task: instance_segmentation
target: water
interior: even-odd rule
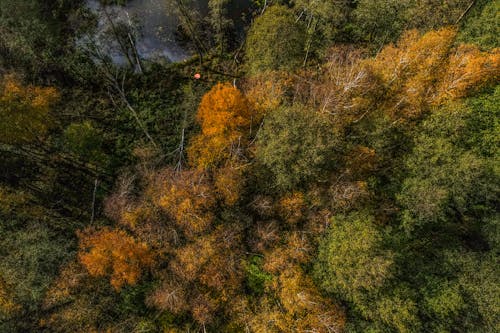
[[[129,0],[125,6],[106,6],[106,10],[115,23],[120,22],[133,26],[137,30],[136,47],[140,58],[153,61],[164,59],[173,62],[180,62],[192,56],[192,52],[179,44],[175,37],[179,22],[172,9],[168,7],[166,0]],[[96,43],[104,54],[109,55],[115,64],[127,64],[128,60],[119,47],[116,41],[106,36],[105,31],[110,29],[110,23],[104,12],[103,8],[98,0],[87,0],[87,5],[98,17],[98,25],[95,37]],[[229,16],[234,22],[237,29],[242,30],[243,25],[242,14],[248,12],[251,0],[232,0],[229,6]],[[208,0],[198,0],[194,2],[204,17],[208,14]]]
[[[179,23],[178,20],[168,7],[165,0],[129,0],[126,6],[105,6],[114,23],[121,22],[131,25],[137,29],[138,33],[136,41],[136,47],[140,58],[144,59],[155,60],[163,58],[173,62],[178,62],[186,59],[191,56],[191,52],[179,45],[175,38],[175,32]],[[97,43],[103,52],[111,57],[116,64],[123,64],[127,63],[127,59],[119,50],[117,43],[106,38],[104,32],[110,28],[110,24],[98,0],[87,0],[87,5],[92,11],[98,15],[98,25],[96,35]]]

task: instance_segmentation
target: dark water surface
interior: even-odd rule
[[[136,43],[137,50],[141,58],[154,60],[155,59],[164,58],[174,62],[182,61],[190,56],[190,52],[179,45],[175,38],[175,32],[177,29],[178,21],[174,14],[168,7],[166,0],[129,0],[126,6],[106,6],[106,9],[113,21],[129,23],[136,27],[139,32]],[[88,0],[87,5],[98,15],[99,19],[97,33],[98,41],[100,35],[109,28],[109,22],[98,0]],[[116,48],[108,47],[103,47],[105,53],[111,56],[114,62],[119,64],[127,62],[125,58]],[[101,44],[106,45],[103,41]]]
[[[193,53],[184,47],[175,39],[175,35],[179,22],[172,10],[168,5],[166,0],[129,0],[125,6],[106,6],[106,10],[110,15],[114,22],[122,22],[136,26],[139,33],[136,41],[136,45],[139,55],[142,59],[155,60],[165,59],[169,61],[176,62],[182,61],[190,57]],[[92,11],[98,15],[99,21],[96,36],[97,41],[104,53],[110,56],[116,64],[126,64],[126,57],[119,51],[117,46],[103,39],[104,33],[110,26],[109,21],[104,12],[103,8],[98,0],[87,0],[87,5]],[[229,7],[229,16],[234,20],[236,25],[241,25],[241,15],[249,8],[250,0],[233,0]],[[208,11],[208,0],[200,0],[196,2],[200,11],[205,16]]]

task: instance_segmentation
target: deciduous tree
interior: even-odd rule
[[[191,164],[197,168],[202,169],[220,164],[232,157],[239,158],[244,155],[244,151],[249,133],[249,129],[252,123],[252,111],[248,102],[244,95],[236,88],[229,84],[217,84],[203,97],[198,109],[197,120],[201,127],[201,133],[192,140],[188,152],[188,156]]]
[[[2,78],[0,85],[0,142],[11,144],[21,144],[43,139],[49,128],[51,123],[50,106],[57,100],[58,96],[56,89],[52,88],[46,88],[29,85],[25,86],[14,75],[7,75]]]
[[[99,230],[94,230],[88,229],[79,233],[80,245],[79,260],[85,267],[91,276],[109,276],[111,285],[119,291],[126,284],[133,285],[137,283],[144,271],[153,264],[153,256],[145,244],[136,241],[122,230],[104,228]]]

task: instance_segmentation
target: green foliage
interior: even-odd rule
[[[265,284],[272,279],[272,275],[269,274],[262,270],[262,258],[257,256],[252,256],[249,260],[245,267],[246,267],[246,272],[247,278],[246,283],[251,292],[257,295],[261,295],[264,292]]]
[[[126,286],[120,290],[120,302],[117,306],[117,309],[122,315],[127,316],[132,314],[136,315],[143,316],[147,315],[148,310],[145,304],[145,300],[147,293],[151,291],[151,284],[145,283],[132,286]]]
[[[500,27],[499,23],[500,4],[499,0],[484,0],[480,1],[476,1],[477,3],[463,23],[457,38],[459,42],[475,44],[484,49],[489,50],[500,46]]]
[[[424,297],[425,310],[436,320],[442,323],[443,328],[450,324],[450,320],[459,315],[465,306],[465,301],[458,285],[455,281],[454,283],[444,283],[435,285],[433,289],[426,290]]]
[[[315,275],[322,288],[328,291],[342,296],[352,301],[362,298],[365,293],[373,292],[382,287],[387,280],[392,277],[393,255],[389,250],[384,249],[383,233],[374,223],[374,219],[369,213],[359,212],[345,216],[341,215],[333,218],[327,234],[320,243],[318,257],[315,266]]]
[[[404,29],[406,24],[406,16],[409,6],[409,1],[389,0],[361,0],[353,14],[355,18],[355,28],[359,36],[363,39],[371,43],[378,45],[382,45],[388,42],[396,40]]]
[[[47,290],[57,275],[62,264],[74,255],[73,249],[76,243],[73,235],[63,233],[69,228],[65,226],[69,221],[38,205],[34,202],[34,198],[26,193],[19,192],[0,186],[0,279],[12,288],[12,298],[21,308],[20,315],[36,318]],[[5,332],[21,330],[32,330],[33,320],[20,320],[14,319],[5,323],[14,325]],[[0,319],[0,330],[4,332],[3,324]]]
[[[2,55],[1,59],[6,62],[10,61],[11,63],[2,63],[2,65],[20,65],[26,67],[31,67],[35,72],[46,66],[52,56],[51,52],[55,43],[54,36],[47,24],[41,20],[41,15],[42,9],[38,1],[34,0],[28,0],[14,1],[4,0],[0,2],[0,25],[2,28],[1,38],[3,47],[1,49]]]
[[[498,148],[496,144],[498,136],[492,132],[498,125],[498,117],[492,120],[493,114],[482,108],[488,104],[489,97],[471,100],[471,105],[476,105],[475,110],[459,105],[452,105],[436,111],[430,118],[423,123],[419,135],[416,140],[413,154],[407,158],[408,176],[404,182],[399,201],[406,208],[403,212],[403,223],[405,227],[409,231],[416,227],[427,225],[446,225],[450,223],[463,223],[468,224],[492,213],[489,207],[494,207],[499,195],[497,186],[499,179],[498,171],[493,168],[497,158],[492,159],[484,158],[474,152],[483,145],[484,139],[494,146],[488,146],[487,151],[492,149],[496,152]],[[472,149],[463,145],[464,141],[472,145],[479,143],[480,147]],[[476,134],[468,136],[471,132]]]
[[[296,19],[291,10],[284,6],[275,5],[267,8],[263,15],[256,18],[251,27],[248,33],[245,47],[247,71],[251,74],[256,74],[263,71],[270,70],[290,70],[297,67],[303,62],[305,54],[306,35],[304,27]]]
[[[352,14],[353,20],[354,30],[359,38],[379,47],[389,42],[395,42],[404,30],[415,29],[426,31],[449,25],[453,25],[467,8],[470,3],[468,0],[456,0],[450,1],[432,0],[360,0]]]
[[[32,225],[24,230],[16,232],[6,232],[3,236],[0,255],[1,260],[0,269],[0,275],[6,280],[9,285],[14,285],[16,297],[25,307],[26,311],[34,311],[42,300],[45,292],[55,275],[57,274],[59,267],[63,261],[71,256],[70,247],[72,243],[56,236],[56,234],[43,225]]]
[[[72,38],[67,38],[86,29],[86,22],[88,18],[79,11],[82,2],[77,1],[61,0],[57,1],[27,0],[12,1],[8,0],[0,0],[0,66],[10,68],[18,69],[35,78],[39,75],[57,72],[66,65],[62,59],[67,56],[70,58],[74,47]],[[74,18],[71,23],[65,21],[70,17]],[[72,15],[77,12],[81,15]]]
[[[498,265],[498,258],[496,253],[475,253],[449,252],[446,257],[447,262],[458,275],[457,281],[461,291],[463,292],[463,299],[466,300],[466,307],[462,314],[464,318],[462,325],[470,331],[479,332],[494,332],[500,330],[500,305],[499,301],[500,297],[500,271]]]
[[[354,1],[325,1],[303,0],[294,0],[294,8],[300,15],[305,16],[308,27],[308,32],[312,34],[312,38],[317,47],[322,48],[329,47],[331,42],[341,42],[352,39],[352,27],[351,14],[356,4]]]
[[[97,129],[94,126],[89,120],[82,123],[74,123],[68,126],[64,132],[64,141],[66,149],[80,158],[85,161],[101,165],[106,165],[106,157],[102,150],[103,140],[103,134]]]
[[[228,45],[228,34],[233,25],[232,20],[228,18],[228,10],[229,0],[209,0],[208,4],[210,12],[209,20],[214,31],[214,36],[215,42],[220,53],[223,54]]]
[[[275,176],[275,184],[281,189],[291,189],[309,182],[315,182],[323,180],[328,176],[328,170],[333,169],[335,154],[334,148],[337,142],[333,128],[329,125],[327,117],[304,106],[294,106],[292,107],[282,107],[270,113],[264,120],[264,126],[258,136],[258,147],[256,153],[257,160],[269,169]]]
[[[191,131],[195,129],[194,118],[196,111],[196,105],[207,88],[204,84],[189,86],[179,68],[172,67],[162,68],[154,66],[146,75],[129,77],[128,99],[136,110],[141,121],[169,160],[178,158],[176,150],[181,143],[183,128],[186,143],[191,135]],[[107,120],[113,122],[106,125],[110,132],[106,135],[113,134],[112,139],[115,145],[115,149],[118,154],[117,158],[121,159],[125,156],[130,156],[131,152],[135,147],[142,146],[148,142],[133,115],[126,107],[122,106],[114,116]]]
[[[397,288],[391,292],[387,296],[383,297],[374,304],[375,312],[373,317],[378,318],[386,325],[393,328],[398,332],[404,332],[408,333],[413,332],[419,332],[421,323],[417,315],[418,311],[417,305],[411,297],[411,293],[408,293],[407,289],[403,288]]]
[[[500,86],[496,86],[491,93],[487,92],[476,97],[467,99],[464,103],[468,111],[464,111],[465,122],[466,124],[462,135],[465,146],[480,155],[491,158],[497,158],[500,153],[500,136],[497,134],[500,133]]]

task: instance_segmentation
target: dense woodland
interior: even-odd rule
[[[228,15],[237,0],[209,0],[203,8],[192,0],[165,0],[178,19],[177,38],[193,56],[179,63],[141,59],[134,46],[139,31],[131,25],[112,24],[105,37],[127,61],[117,65],[91,37],[97,28],[96,14],[81,0],[0,0],[0,332],[229,332],[280,333],[500,332],[499,203],[500,193],[500,44],[500,0],[254,0],[236,17]],[[101,1],[103,5],[126,5],[126,1]]]

